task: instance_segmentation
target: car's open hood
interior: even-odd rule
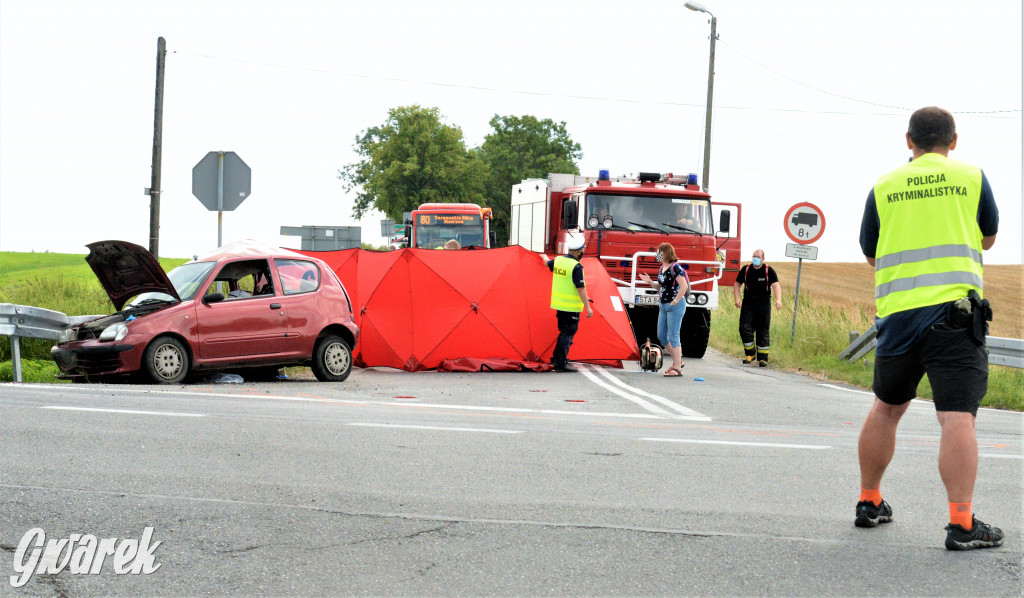
[[[166,294],[180,301],[179,297],[172,284],[154,256],[146,248],[124,241],[108,240],[87,244],[90,252],[86,259],[116,309],[120,311],[129,299],[145,292],[157,292]]]

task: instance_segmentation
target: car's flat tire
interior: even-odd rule
[[[168,336],[161,336],[152,341],[146,349],[143,358],[143,369],[150,380],[159,384],[174,384],[181,383],[187,376],[190,368],[189,355],[184,345],[174,337]]]
[[[311,368],[315,376],[319,381],[328,382],[342,382],[350,375],[353,360],[350,346],[342,337],[334,335],[326,335],[317,342],[312,358]]]

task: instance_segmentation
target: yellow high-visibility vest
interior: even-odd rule
[[[581,312],[584,307],[572,278],[572,271],[579,262],[571,257],[559,256],[554,259],[551,298],[551,308],[556,310],[570,312]]]
[[[875,259],[876,305],[879,317],[906,310],[949,302],[965,296],[973,288],[981,294],[983,285],[982,234],[977,221],[982,175],[979,168],[933,153],[928,153],[881,177],[875,185],[874,192],[880,227]]]

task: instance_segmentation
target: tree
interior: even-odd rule
[[[461,128],[444,124],[439,109],[413,106],[391,108],[383,125],[369,128],[356,138],[354,148],[361,159],[340,169],[338,178],[345,182],[346,192],[357,191],[353,214],[358,219],[375,207],[397,223],[401,221],[403,212],[411,211],[423,203],[438,202],[461,202],[484,203],[485,166],[475,153],[466,149]]]
[[[565,122],[555,122],[550,119],[540,120],[533,116],[503,116],[495,115],[490,122],[493,132],[487,136],[479,151],[480,157],[488,168],[486,191],[487,199],[486,205],[493,208],[492,230],[496,231],[499,245],[505,245],[509,237],[509,226],[512,186],[527,178],[546,178],[549,172],[579,174],[577,162],[583,155],[581,146],[572,140],[567,131]]]

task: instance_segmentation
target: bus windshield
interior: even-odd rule
[[[608,228],[621,230],[666,232],[672,234],[686,233],[714,235],[710,201],[706,199],[665,196],[651,196],[619,195],[592,193],[586,197],[584,220],[588,229]]]
[[[419,248],[439,249],[444,247],[445,242],[455,239],[463,247],[475,246],[484,248],[484,225],[480,224],[466,224],[446,225],[442,224],[430,225],[416,225],[415,246]]]

